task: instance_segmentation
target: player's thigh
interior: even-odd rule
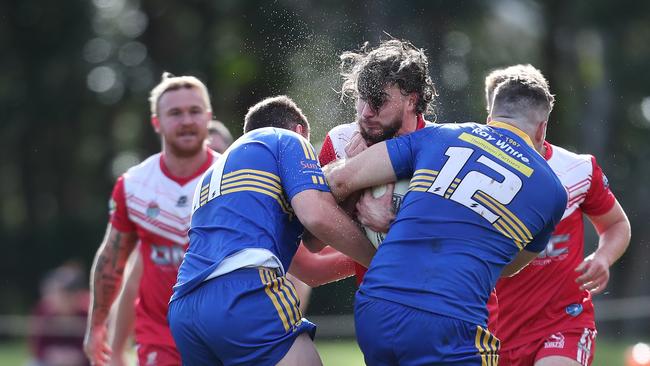
[[[578,328],[551,334],[545,341],[543,346],[537,351],[535,366],[588,366],[592,364],[596,344],[595,340],[597,332],[593,329],[587,328]]]
[[[467,322],[442,316],[384,300],[371,298],[358,291],[355,301],[355,323],[358,342],[368,365],[393,365],[416,366],[424,365],[467,366],[496,365],[498,360],[497,352],[499,347],[499,341],[483,328]]]
[[[191,294],[171,302],[169,306],[168,319],[172,335],[176,344],[176,347],[184,364],[189,365],[222,365],[221,361],[214,355],[210,347],[207,347],[197,332],[197,328],[191,310],[195,308],[195,300]],[[138,352],[140,365],[150,365],[147,362],[148,358],[143,358],[139,349]]]
[[[316,328],[314,324],[302,318],[299,310],[297,297],[293,288],[284,277],[279,276],[273,270],[252,268],[234,271],[206,282],[202,287],[195,291],[201,296],[202,300],[196,307],[198,321],[194,324],[203,341],[224,364],[275,365],[286,355],[293,345],[296,339],[304,333],[313,337]]]
[[[322,362],[314,344],[310,337],[305,333],[303,333],[297,337],[289,350],[283,358],[278,362],[277,366],[322,366]]]
[[[366,365],[373,366],[382,366],[397,365],[398,363],[393,351],[393,345],[390,343],[394,335],[396,317],[399,315],[393,307],[386,306],[386,302],[365,296],[358,291],[355,298],[355,329],[357,341],[363,354]]]
[[[581,366],[581,364],[575,360],[567,357],[561,356],[550,356],[540,359],[534,363],[535,366]]]

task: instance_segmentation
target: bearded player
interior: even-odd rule
[[[190,218],[191,200],[200,175],[207,170],[219,156],[204,144],[208,133],[208,123],[212,117],[209,95],[205,85],[195,77],[185,76],[175,77],[165,72],[161,82],[152,89],[150,97],[151,121],[156,132],[161,135],[162,151],[130,169],[117,180],[112,194],[110,220],[104,239],[97,252],[91,273],[91,283],[92,295],[84,346],[86,354],[94,365],[105,365],[110,360],[112,351],[106,340],[107,316],[120,288],[126,261],[138,242],[143,264],[143,272],[138,294],[139,300],[136,306],[135,334],[139,364],[156,366],[167,365],[180,365],[181,361],[167,324],[167,306],[177,274],[178,267],[188,244],[187,232]]]
[[[319,155],[319,162],[324,166],[336,160],[353,157],[374,144],[396,136],[408,134],[433,123],[424,120],[423,114],[433,112],[432,102],[436,92],[429,74],[427,57],[423,49],[419,49],[408,41],[394,39],[381,42],[376,48],[370,48],[366,43],[359,52],[344,52],[341,56],[341,73],[343,77],[342,96],[354,99],[356,104],[356,122],[336,126],[327,134]],[[315,286],[345,278],[356,274],[357,284],[360,284],[366,271],[365,267],[328,248],[317,254],[311,253],[302,247],[294,259],[291,272],[295,273],[300,277],[309,277],[308,284]],[[374,199],[369,189],[360,196],[356,206],[360,214],[358,218],[361,223],[377,231],[386,232],[381,226],[375,227],[374,223],[378,221],[386,224],[394,219],[396,213],[386,210],[392,199],[392,184],[385,194],[378,199]]]
[[[609,278],[609,268],[625,251],[630,240],[631,230],[627,216],[609,188],[607,179],[593,156],[577,154],[545,141],[541,152],[566,189],[569,195],[568,204],[561,220],[552,235],[544,251],[516,276],[499,279],[496,288],[498,307],[493,297],[489,305],[491,324],[497,323],[496,329],[492,329],[501,340],[500,365],[573,366],[590,366],[594,356],[596,331],[592,295],[602,292],[606,288]],[[548,90],[548,84],[541,72],[530,65],[516,65],[507,68],[494,71],[487,76],[485,82],[488,113],[490,111],[495,88],[502,82],[513,75],[526,75],[534,78]],[[584,259],[583,218],[586,214],[599,236],[598,249]]]

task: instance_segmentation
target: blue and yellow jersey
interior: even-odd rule
[[[542,156],[535,151],[529,138],[522,131],[505,124],[481,125],[473,123],[435,125],[386,142],[389,154],[397,179],[411,177],[410,186],[395,220],[372,262],[360,290],[364,294],[485,326],[487,317],[486,302],[503,268],[522,250],[537,252],[543,250],[555,225],[561,218],[567,202],[565,190]]]
[[[236,263],[228,262],[229,270],[259,264],[259,252],[278,263],[283,271],[287,270],[298,246],[304,228],[293,212],[290,202],[297,193],[311,189],[330,192],[317,159],[317,155],[309,142],[298,134],[288,130],[268,127],[255,130],[239,138],[204,175],[200,181],[194,196],[193,211],[189,233],[190,243],[180,268],[172,299],[183,296],[211,275],[224,260],[246,250],[257,255],[257,263],[245,257]]]

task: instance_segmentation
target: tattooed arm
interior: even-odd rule
[[[135,232],[120,232],[109,223],[104,239],[98,250],[93,263],[90,282],[91,292],[91,300],[84,343],[84,350],[93,365],[101,366],[106,364],[110,358],[111,351],[106,340],[107,320],[111,306],[120,289],[124,270],[127,259],[137,244],[137,236]]]

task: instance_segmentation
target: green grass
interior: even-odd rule
[[[364,365],[362,355],[355,341],[348,339],[343,339],[339,340],[321,340],[316,342],[317,347],[321,355],[324,365],[329,366],[360,366]],[[615,341],[603,339],[598,339],[597,344],[595,360],[592,366],[609,366],[624,365],[624,354],[626,347],[636,342],[630,341],[627,342],[618,340]],[[0,343],[0,365],[5,366],[22,366],[28,361],[28,352],[26,343],[22,341],[10,341],[8,342]]]

